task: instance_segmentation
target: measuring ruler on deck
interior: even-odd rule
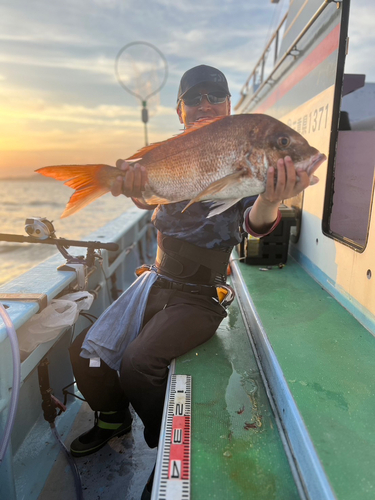
[[[190,499],[190,469],[191,447],[191,376],[187,375],[172,375],[168,402],[164,444],[162,454],[161,474],[158,493],[156,498],[159,500],[186,500]]]

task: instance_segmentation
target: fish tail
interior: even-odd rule
[[[108,165],[69,165],[67,166],[58,166],[44,167],[36,170],[36,172],[47,177],[50,177],[60,181],[65,181],[64,184],[76,190],[70,198],[60,218],[68,217],[86,206],[99,197],[110,191],[110,187],[109,183],[103,183],[100,173]]]

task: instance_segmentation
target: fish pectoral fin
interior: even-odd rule
[[[238,202],[243,198],[237,198],[235,199],[228,199],[223,202],[218,201],[213,204],[206,218],[210,218],[221,213],[225,211]]]
[[[190,206],[194,203],[205,200],[209,200],[213,199],[215,195],[230,186],[237,183],[239,179],[245,175],[248,170],[247,168],[241,168],[233,173],[226,176],[212,183],[188,203],[188,205],[181,211],[183,212]],[[224,200],[223,203],[227,203]]]

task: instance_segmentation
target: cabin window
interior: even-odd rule
[[[337,136],[332,144],[330,157],[334,156],[333,176],[329,181],[331,185],[325,228],[329,234],[362,251],[366,245],[373,195],[375,155],[375,71],[369,63],[373,58],[373,50],[375,39],[372,16],[366,13],[366,8],[360,0],[350,0],[350,14],[348,28],[348,41],[342,35],[339,58],[344,64],[343,82],[340,99],[335,100],[339,108],[336,116],[338,125]],[[347,21],[343,12],[343,31]],[[331,154],[336,146],[336,155]]]

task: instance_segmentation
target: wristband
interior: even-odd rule
[[[282,217],[281,211],[278,209],[277,217],[275,221],[269,230],[265,233],[255,233],[250,226],[249,219],[249,215],[252,208],[253,207],[248,207],[250,208],[247,208],[244,214],[244,218],[243,229],[249,234],[254,237],[259,238],[266,236],[272,232],[273,232],[280,222]]]

